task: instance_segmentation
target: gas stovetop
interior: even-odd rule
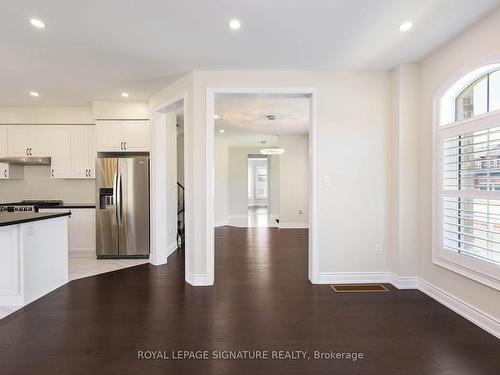
[[[29,211],[33,211],[37,212],[39,208],[50,207],[55,207],[59,206],[63,204],[62,200],[21,200],[23,201],[7,203],[0,204],[0,212],[10,212]]]

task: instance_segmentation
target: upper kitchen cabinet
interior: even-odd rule
[[[149,121],[145,120],[126,121],[104,120],[96,122],[96,135],[97,151],[102,152],[106,152],[149,151]]]
[[[6,157],[7,155],[7,144],[8,146],[7,137],[7,126],[5,125],[0,125],[0,157]]]
[[[51,145],[52,149],[51,170],[51,176],[54,178],[65,178],[84,179],[95,178],[95,139],[94,126],[90,125],[63,125],[59,126],[53,126],[51,130]]]
[[[49,126],[41,125],[7,125],[7,137],[8,141],[7,150],[7,155],[10,157],[37,156],[44,157],[50,156],[50,130]]]

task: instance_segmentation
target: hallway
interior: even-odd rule
[[[184,283],[184,263],[182,254],[174,253],[166,265],[158,267],[147,264],[73,281],[0,321],[0,361],[3,374],[137,374],[141,373],[210,374],[330,374],[335,371],[340,374],[386,375],[395,374],[498,374],[500,370],[500,344],[498,340],[442,305],[416,290],[396,290],[390,286],[391,293],[367,294],[335,294],[328,285],[311,285],[307,278],[307,229],[248,228],[220,227],[216,231],[216,281],[214,287],[194,288]],[[343,352],[363,352],[364,359],[355,361],[343,360],[138,360],[137,352],[148,350],[305,350],[312,354],[315,350]]]

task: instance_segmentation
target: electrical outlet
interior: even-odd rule
[[[375,247],[375,252],[377,255],[381,255],[385,253],[384,252],[382,244],[376,244]]]

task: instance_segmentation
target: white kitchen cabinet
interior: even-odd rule
[[[29,145],[29,126],[25,125],[8,125],[8,143],[7,152],[8,156],[13,157],[19,157],[28,156]]]
[[[24,179],[24,168],[23,166],[15,165],[11,165],[3,163],[0,163],[0,180],[5,180],[12,179],[10,180],[19,179]]]
[[[51,178],[72,178],[72,158],[71,135],[71,126],[60,126],[52,126],[50,138],[52,152],[51,155]]]
[[[7,125],[7,154],[11,157],[36,156],[45,157],[50,156],[50,127],[45,125]]]
[[[104,120],[96,122],[96,135],[97,151],[102,152],[106,152],[149,151],[149,121],[145,120],[126,121]]]
[[[7,126],[5,125],[0,125],[0,157],[4,157],[7,156],[7,148],[8,144],[7,131]]]
[[[40,209],[39,212],[47,212],[51,213],[60,212],[66,212],[71,211],[71,215],[69,220],[68,233],[68,240],[69,244],[68,251],[69,257],[95,257],[96,253],[95,240],[96,242],[95,223],[95,208],[72,208],[70,209]]]
[[[80,178],[84,178],[88,177],[88,165],[89,143],[89,139],[88,130],[86,126],[73,126],[71,130],[71,136],[70,134],[71,142],[71,161],[72,177]]]
[[[19,294],[20,288],[20,280],[18,272],[19,266],[19,226],[6,226],[4,227],[0,227],[0,259],[5,261],[0,262],[0,296],[11,296],[14,298]]]
[[[90,125],[56,125],[51,127],[51,135],[52,161],[51,176],[54,178],[79,178],[84,179],[95,178],[94,168],[95,170],[95,137],[94,126]]]
[[[89,171],[88,176],[90,178],[95,179],[96,156],[96,135],[95,126],[88,126],[88,133],[89,145],[88,150],[89,150],[87,162]]]
[[[147,121],[127,121],[122,124],[123,147],[125,151],[147,151],[149,148],[149,125]]]

